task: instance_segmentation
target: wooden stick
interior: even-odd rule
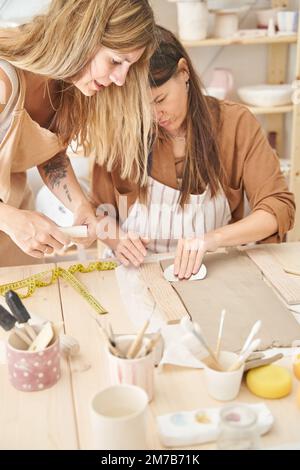
[[[226,315],[226,311],[224,308],[221,312],[221,316],[219,328],[217,342],[215,355],[217,360],[218,360],[219,356],[221,342],[223,330],[225,315]]]
[[[35,331],[31,325],[27,323],[21,323],[21,324],[24,328],[26,332],[31,339],[33,341],[34,341],[37,335]]]
[[[150,323],[150,318],[149,318],[142,327],[137,334],[135,339],[131,344],[128,350],[126,355],[127,359],[131,359],[135,357],[139,351],[141,347],[143,340],[144,334],[146,331]]]
[[[32,342],[32,340],[27,336],[25,332],[21,331],[21,329],[14,327],[13,331],[23,342],[29,346],[31,346]]]

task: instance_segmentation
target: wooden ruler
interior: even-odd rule
[[[267,248],[259,247],[245,250],[250,259],[257,265],[272,285],[279,293],[289,305],[300,304],[300,278],[286,273],[281,265]]]

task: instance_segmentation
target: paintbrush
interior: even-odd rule
[[[227,371],[229,372],[238,370],[243,364],[250,355],[251,353],[257,349],[261,342],[261,339],[257,339],[253,341],[252,341],[248,347],[248,348],[243,351],[239,356],[235,362],[229,367]]]
[[[154,350],[158,342],[161,338],[161,333],[159,329],[144,347],[143,345],[142,347],[136,356],[136,358],[140,358],[146,356]]]
[[[200,326],[196,323],[192,322],[187,316],[181,319],[181,324],[186,331],[193,334],[199,341],[208,353],[213,362],[214,366],[217,370],[222,370],[222,368],[219,362],[214,353],[206,341],[202,333]]]
[[[107,344],[108,347],[111,353],[118,357],[124,357],[120,351],[116,346],[116,343],[112,343],[111,339],[108,333],[102,325],[99,319],[98,318],[94,318],[101,333],[103,338]]]
[[[219,355],[221,342],[223,330],[225,315],[226,315],[226,311],[224,308],[221,312],[221,316],[219,328],[217,342],[215,354],[217,361],[219,357]]]
[[[242,348],[240,352],[241,354],[248,348],[254,337],[259,331],[261,327],[261,322],[259,319],[253,326]]]

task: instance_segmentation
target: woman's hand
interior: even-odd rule
[[[120,227],[115,218],[108,215],[102,215],[98,217],[97,234],[98,238],[101,240],[113,250],[117,258],[124,266],[128,266],[132,265],[138,267],[142,264],[147,253],[146,245],[150,242],[148,239],[140,237],[138,234],[131,232],[125,233]]]
[[[124,232],[120,234],[119,239],[116,244],[116,248],[114,250],[117,258],[123,265],[127,266],[132,265],[138,267],[142,264],[147,254],[146,246],[149,240],[140,237],[136,234],[131,232],[125,233]]]
[[[86,248],[90,246],[97,238],[96,230],[98,221],[96,217],[95,211],[89,203],[80,207],[74,214],[74,225],[87,225],[88,236],[85,238],[72,238],[73,242],[85,247]]]
[[[193,274],[197,274],[201,266],[203,258],[206,252],[210,251],[211,252],[216,251],[219,247],[219,240],[217,234],[213,232],[210,232],[204,235],[203,239],[198,238],[188,239],[181,239],[178,241],[174,266],[174,275],[178,277],[180,280],[185,279],[189,279]]]
[[[36,258],[43,258],[45,254],[51,254],[56,250],[60,250],[70,242],[69,237],[61,232],[56,224],[51,219],[40,213],[32,211],[18,209],[11,207],[6,207],[5,213],[6,217],[4,231],[14,242],[20,249],[29,255]]]

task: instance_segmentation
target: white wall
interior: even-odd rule
[[[234,77],[235,88],[247,85],[252,85],[266,82],[267,76],[267,46],[262,45],[258,46],[251,46],[241,46],[198,48],[189,48],[188,51],[205,85],[209,83],[214,68],[220,67],[231,68]],[[223,7],[229,6],[229,4],[241,5],[247,3],[253,5],[249,12],[241,16],[240,25],[240,29],[255,28],[256,24],[255,8],[269,8],[271,4],[271,0],[243,0],[237,1],[221,0],[209,1],[208,4],[210,8]],[[157,22],[177,33],[177,18],[176,3],[165,0],[150,0],[155,12]],[[287,74],[287,82],[292,82],[295,78],[295,59],[296,45],[290,45],[289,60]],[[286,116],[286,139],[285,157],[288,157],[290,152],[290,144],[291,114]],[[289,6],[292,10],[298,8],[298,0],[290,0]],[[210,15],[210,30],[212,29],[213,19],[213,15]],[[237,94],[234,92],[230,98],[238,100]],[[263,124],[265,119],[259,118]]]

